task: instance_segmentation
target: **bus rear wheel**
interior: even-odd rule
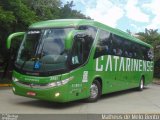
[[[144,78],[142,77],[139,84],[138,90],[141,91],[144,89]]]
[[[90,87],[90,95],[88,99],[87,98],[87,102],[95,102],[100,98],[101,94],[101,85],[99,81],[98,80],[94,80]]]

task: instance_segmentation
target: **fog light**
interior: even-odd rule
[[[12,89],[15,93],[15,87],[14,87]]]
[[[60,95],[60,93],[55,93],[55,97],[61,96]]]

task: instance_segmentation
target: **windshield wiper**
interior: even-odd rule
[[[25,60],[22,64],[20,68],[20,70],[23,70],[24,65],[26,64],[27,60]]]

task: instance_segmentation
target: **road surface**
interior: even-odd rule
[[[26,114],[84,114],[99,114],[106,113],[104,114],[113,113],[142,113],[160,113],[160,85],[159,85],[152,84],[148,86],[141,92],[137,91],[133,89],[120,92],[113,93],[105,95],[103,95],[99,101],[95,103],[87,103],[82,100],[68,103],[63,103],[63,104],[44,101],[38,100],[33,99],[14,95],[9,87],[5,88],[0,88],[0,113]]]

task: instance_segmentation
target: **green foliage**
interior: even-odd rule
[[[89,17],[87,17],[79,11],[75,10],[72,10],[72,7],[74,7],[74,5],[73,1],[69,2],[68,2],[61,8],[60,13],[60,18],[74,18],[85,19],[83,18],[88,19],[92,19]]]
[[[61,2],[60,0],[24,0],[24,2],[28,7],[29,8],[35,12],[39,19],[39,20],[43,20],[54,19],[59,18],[59,14],[60,10]]]
[[[0,23],[4,25],[2,26],[6,25],[5,26],[8,24],[13,24],[11,23],[15,22],[15,19],[16,21],[14,14],[13,16],[13,12],[3,10],[1,5],[0,7]]]
[[[24,29],[29,25],[37,20],[37,17],[34,12],[27,7],[27,5],[26,5],[21,1],[23,0],[4,0],[2,1],[1,2],[2,6],[4,9],[5,10],[12,12],[14,16],[16,19],[14,23],[14,24],[15,25],[10,27],[13,28],[13,31],[16,31]]]
[[[6,42],[7,36],[11,33],[18,31],[24,31],[28,26],[29,25],[37,20],[37,16],[35,15],[34,11],[32,11],[21,1],[23,0],[1,0],[0,3],[0,29],[1,27],[0,36],[0,48],[2,59],[3,57],[5,61],[6,60],[8,56],[6,48]]]

